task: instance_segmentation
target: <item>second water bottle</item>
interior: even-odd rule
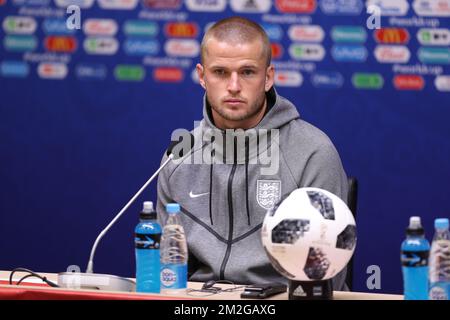
[[[186,239],[184,231],[179,214],[180,208],[179,204],[174,203],[166,204],[166,210],[168,214],[167,221],[164,226],[161,241],[161,293],[166,294],[181,294],[186,293],[187,287],[187,269],[188,253]]]

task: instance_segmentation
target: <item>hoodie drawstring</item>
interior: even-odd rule
[[[249,202],[248,189],[249,191],[248,182],[248,173],[249,153],[249,137],[247,136],[245,136],[245,172],[246,192],[246,209],[247,213],[248,223],[249,227],[251,225],[249,209]]]
[[[213,170],[213,166],[215,155],[215,150],[213,147],[213,149],[211,152],[211,157],[210,172],[210,176],[209,195],[209,212],[211,225],[213,225],[212,206],[212,192]],[[211,138],[211,144],[213,145],[215,138],[213,135]]]

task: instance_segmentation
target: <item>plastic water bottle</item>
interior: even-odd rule
[[[159,293],[160,291],[160,251],[161,227],[156,219],[157,217],[156,212],[151,201],[147,201],[143,203],[143,209],[140,215],[140,221],[135,230],[135,243],[136,265],[136,292]]]
[[[431,248],[429,266],[429,282],[430,287],[429,296],[430,300],[449,300],[450,294],[450,242],[449,219],[445,218],[435,219],[435,232],[432,243]]]
[[[406,230],[406,238],[401,245],[401,258],[403,278],[404,288],[404,300],[428,300],[428,261],[430,246],[429,242],[425,237],[425,233],[421,223],[420,217],[414,216],[410,218],[409,225]]]
[[[187,267],[188,255],[186,239],[184,231],[179,214],[180,208],[179,204],[174,203],[166,204],[166,210],[168,214],[168,219],[163,229],[163,233],[161,241],[161,293],[166,294],[185,294],[187,289]]]

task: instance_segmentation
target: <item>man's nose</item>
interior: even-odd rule
[[[232,72],[230,77],[229,80],[227,90],[233,93],[235,93],[240,92],[241,88],[240,86],[239,79],[237,72]]]

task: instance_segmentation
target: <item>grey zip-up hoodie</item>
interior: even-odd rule
[[[181,217],[187,238],[189,253],[189,277],[190,281],[227,280],[235,283],[248,284],[275,281],[288,282],[272,266],[263,248],[261,238],[261,227],[267,210],[295,190],[302,187],[318,187],[334,193],[346,202],[348,189],[347,180],[339,155],[329,138],[320,130],[301,119],[295,106],[288,100],[278,95],[273,87],[267,94],[269,109],[258,125],[252,130],[244,131],[247,135],[243,153],[235,152],[234,163],[213,163],[193,164],[195,158],[210,153],[218,159],[222,159],[229,150],[220,144],[211,150],[211,139],[205,139],[207,132],[212,130],[226,133],[214,126],[205,96],[203,111],[204,118],[196,128],[192,131],[195,143],[186,160],[181,163],[170,163],[159,173],[157,210],[160,221],[164,223],[168,217],[164,208],[167,203],[175,202],[181,205]],[[276,174],[262,175],[262,164],[258,162],[258,156],[267,151],[274,142],[279,150],[279,165]],[[262,139],[254,140],[254,134],[260,129],[278,129],[279,141],[273,141],[261,146]],[[345,269],[332,279],[334,290],[346,290],[345,281]],[[249,148],[250,141],[258,141],[258,148]],[[167,159],[166,154],[162,161]]]

